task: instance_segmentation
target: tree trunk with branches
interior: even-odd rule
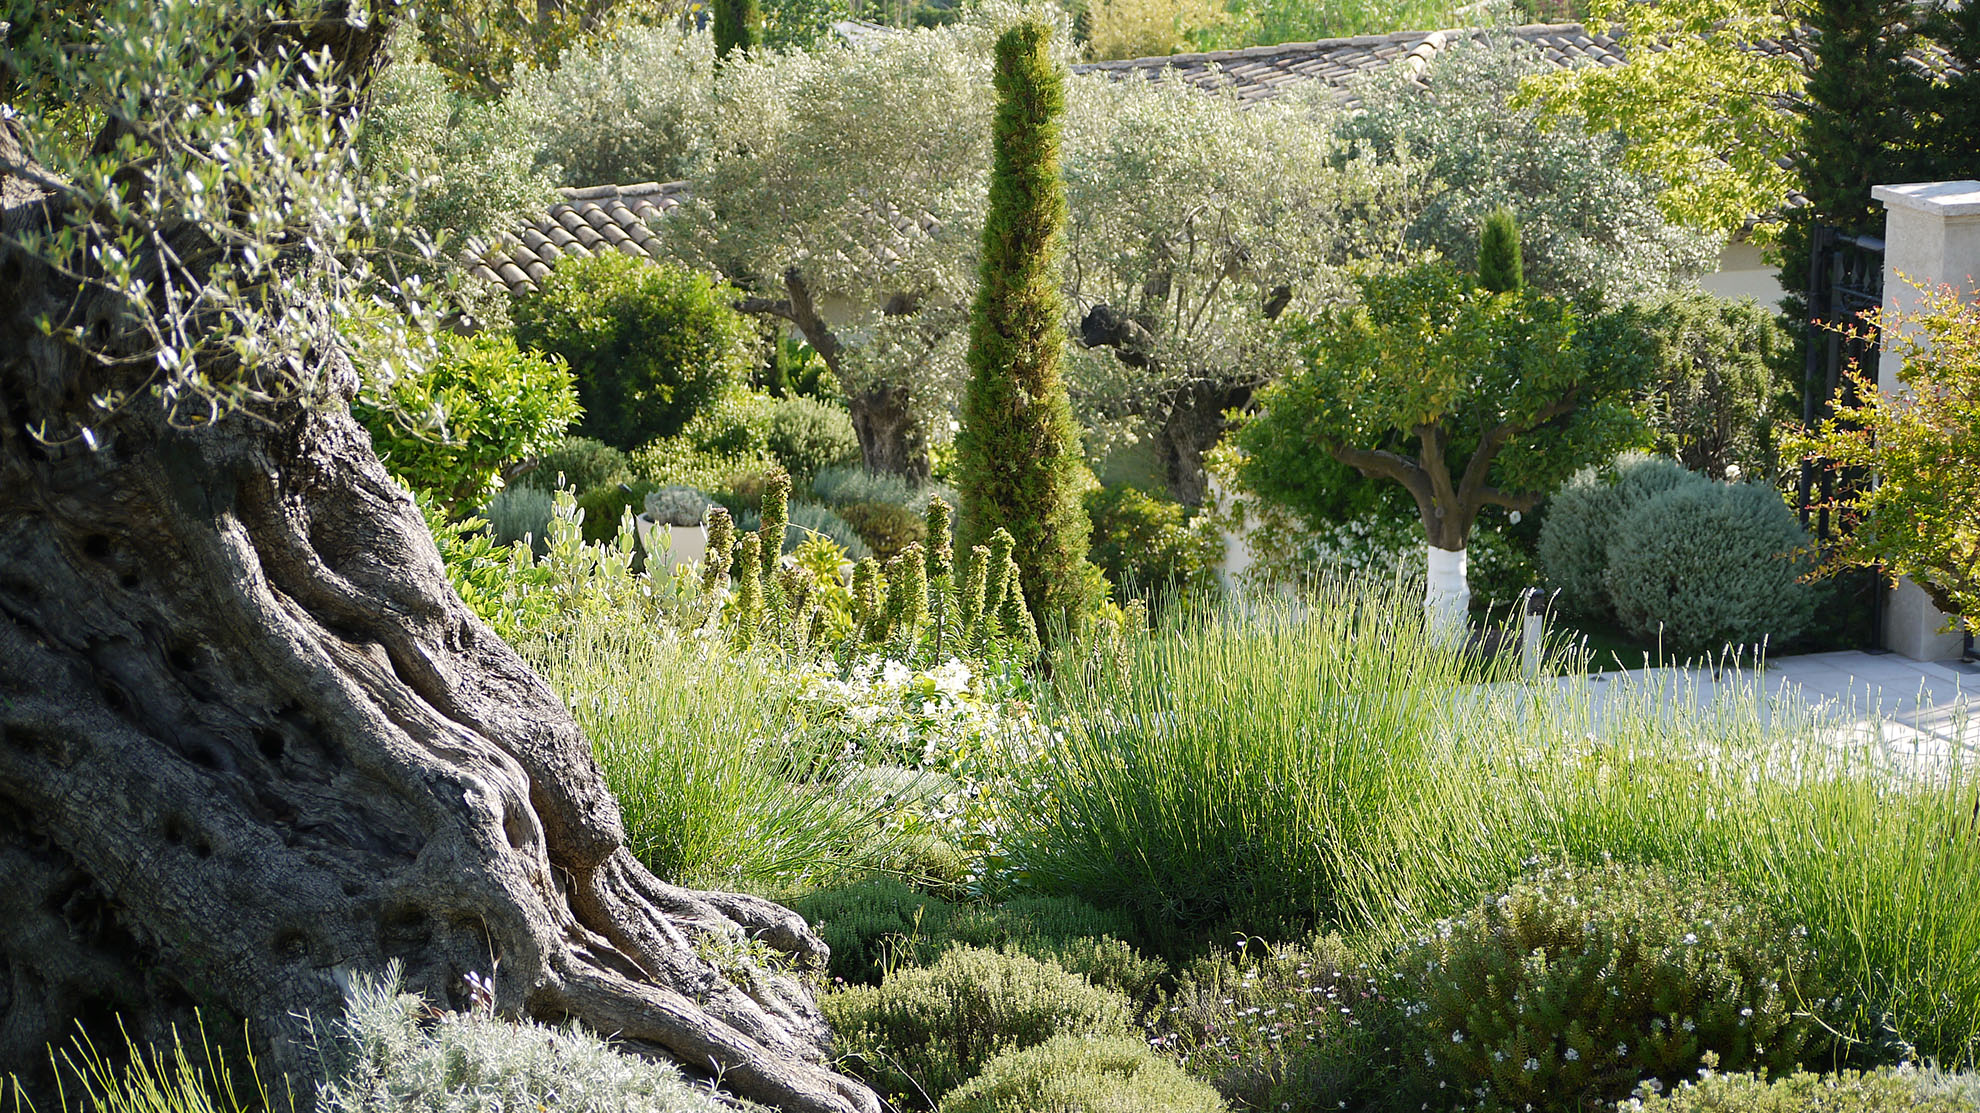
[[[825,1065],[829,1034],[796,968],[820,963],[826,950],[798,915],[762,899],[678,888],[651,875],[627,850],[619,812],[579,728],[556,694],[455,595],[415,502],[389,479],[347,407],[359,377],[339,350],[321,351],[320,391],[244,403],[215,421],[184,427],[146,394],[144,362],[110,359],[131,306],[19,247],[24,230],[60,226],[65,196],[27,163],[7,121],[0,119],[0,879],[0,1067],[32,1071],[75,1025],[120,1014],[140,1038],[156,1038],[200,1005],[248,1018],[268,1064],[313,1082],[301,1015],[335,1015],[343,979],[403,964],[405,985],[443,1008],[467,1004],[469,974],[489,977],[499,1012],[548,1021],[576,1020],[638,1051],[662,1055],[744,1097],[793,1111],[878,1111],[875,1095]],[[310,27],[357,90],[378,57],[382,26]],[[68,428],[106,390],[131,399],[83,440],[53,444],[35,431]],[[40,315],[80,323],[88,345],[45,333]],[[765,946],[790,958],[788,965],[757,961]]]

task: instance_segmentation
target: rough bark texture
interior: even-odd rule
[[[576,724],[557,696],[456,598],[416,506],[382,471],[364,431],[342,409],[357,376],[332,354],[331,397],[267,405],[195,432],[171,428],[142,399],[98,428],[98,448],[45,446],[26,433],[45,418],[59,426],[116,372],[38,333],[35,314],[80,305],[83,320],[114,319],[116,310],[0,240],[0,965],[0,1071],[33,1069],[75,1021],[121,1011],[139,1036],[155,1036],[194,1005],[216,1006],[252,1021],[268,1065],[311,1078],[297,1014],[339,1009],[338,977],[403,962],[407,985],[443,1007],[466,1003],[465,974],[493,975],[497,1009],[512,1015],[580,1022],[720,1080],[737,1094],[790,1110],[877,1111],[874,1095],[823,1066],[828,1033],[805,987],[790,975],[740,964],[734,956],[752,938],[811,964],[824,948],[796,914],[760,899],[679,889],[655,878],[626,850],[618,809]],[[0,171],[0,221],[16,229],[51,202]],[[0,166],[18,156],[0,121]]]

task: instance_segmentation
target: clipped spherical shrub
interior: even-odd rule
[[[555,490],[561,476],[564,487],[580,493],[610,484],[627,481],[631,476],[629,460],[625,453],[593,437],[565,437],[557,446],[539,456],[537,466],[517,479],[515,483],[545,491]]]
[[[777,401],[767,415],[764,424],[765,448],[769,455],[778,461],[800,482],[805,482],[825,468],[856,462],[860,456],[860,447],[848,412],[842,407],[806,397],[791,397]]]
[[[949,1091],[978,1073],[989,1059],[1004,1052],[1034,1047],[1062,1034],[1127,1036],[1132,1015],[1126,999],[1056,965],[1015,954],[956,946],[926,967],[898,969],[878,987],[857,986],[822,996],[819,1003],[838,1040],[841,1063],[892,1101],[926,1110]]]
[[[1813,620],[1817,590],[1800,578],[1813,570],[1809,537],[1776,491],[1764,484],[1728,484],[1708,481],[1680,485],[1644,502],[1619,520],[1609,548],[1606,584],[1620,624],[1638,638],[1652,638],[1679,654],[1716,653],[1729,644],[1747,645],[1766,640],[1777,645],[1798,636]]]
[[[878,877],[839,887],[813,891],[791,900],[790,907],[804,917],[830,949],[828,974],[849,982],[876,984],[890,964],[889,953],[945,928],[955,909],[949,902],[920,892],[893,878]]]
[[[1174,592],[1206,591],[1215,584],[1215,569],[1222,554],[1220,538],[1190,521],[1182,504],[1153,497],[1132,487],[1097,487],[1085,492],[1084,504],[1092,525],[1089,558],[1120,591],[1132,596],[1165,595]]]
[[[1753,1073],[1731,1074],[1711,1073],[1672,1085],[1660,1079],[1654,1088],[1646,1084],[1628,1107],[1631,1113],[1973,1113],[1973,1100],[1934,1089],[1924,1072],[1883,1070],[1874,1072],[1845,1071],[1831,1075],[1800,1071],[1772,1081]]]
[[[1612,619],[1614,611],[1607,587],[1608,556],[1619,522],[1651,498],[1679,486],[1705,482],[1704,478],[1688,471],[1675,460],[1631,451],[1606,464],[1578,470],[1545,504],[1536,553],[1549,587],[1559,592],[1558,604],[1568,611],[1594,619]]]
[[[733,307],[736,290],[685,268],[607,252],[589,257],[567,257],[539,281],[539,290],[516,298],[513,312],[518,342],[562,358],[570,365],[584,413],[575,431],[626,450],[680,432],[698,412],[746,378],[754,329]]]
[[[1436,928],[1404,951],[1397,964],[1417,1049],[1406,1060],[1429,1095],[1440,1081],[1484,1110],[1580,1111],[1625,1098],[1645,1078],[1673,1081],[1694,1076],[1710,1053],[1724,1070],[1787,1070],[1817,1048],[1823,1029],[1800,1003],[1825,997],[1811,981],[1804,935],[1765,910],[1710,884],[1645,868],[1608,866],[1591,869],[1556,866]]]
[[[710,456],[755,457],[766,455],[770,417],[779,403],[773,396],[741,386],[736,386],[724,391],[699,410],[682,430],[680,436],[697,453]]]
[[[856,502],[838,507],[837,512],[859,535],[883,562],[913,545],[925,542],[928,529],[923,518],[908,507],[882,502]]]
[[[1228,1108],[1214,1087],[1189,1077],[1176,1063],[1156,1054],[1139,1041],[1122,1037],[1058,1036],[1037,1047],[1005,1053],[990,1060],[978,1075],[949,1093],[940,1103],[941,1113],[1218,1113]]]

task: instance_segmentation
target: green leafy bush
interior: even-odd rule
[[[885,1097],[919,1108],[932,1108],[939,1097],[976,1074],[989,1059],[1003,1052],[1037,1046],[1060,1034],[1126,1036],[1131,1015],[1125,999],[1055,965],[1023,956],[960,946],[948,951],[928,967],[897,970],[878,987],[857,986],[823,996],[819,1003],[838,1038],[843,1065],[857,1073]]]
[[[725,390],[698,411],[682,430],[680,436],[695,452],[712,456],[757,457],[764,455],[768,442],[768,423],[778,401],[769,395],[740,386],[735,386]]]
[[[702,409],[748,376],[753,331],[732,305],[739,295],[733,289],[680,266],[637,260],[617,252],[563,260],[540,281],[538,291],[515,299],[516,338],[529,346],[563,357],[572,369],[585,413],[577,431],[625,450],[679,432]]]
[[[839,506],[837,512],[859,535],[880,559],[885,560],[927,539],[927,527],[922,517],[907,507],[885,502],[856,502]]]
[[[849,415],[843,407],[801,396],[781,399],[770,409],[765,426],[765,450],[800,481],[807,481],[825,468],[857,461],[860,456],[860,446]]]
[[[1801,936],[1767,912],[1703,881],[1680,878],[1656,870],[1613,866],[1585,870],[1562,866],[1542,872],[1431,931],[1404,951],[1397,964],[1412,1000],[1404,1007],[1417,1041],[1409,1066],[1421,1066],[1425,1095],[1437,1100],[1436,1080],[1478,1099],[1475,1108],[1493,1110],[1579,1110],[1622,1099],[1643,1079],[1678,1080],[1694,1076],[1709,1053],[1727,1070],[1789,1070],[1816,1046],[1822,1030],[1800,1002],[1826,996],[1805,982],[1810,957]]]
[[[1646,501],[1619,522],[1610,545],[1606,584],[1622,626],[1642,639],[1656,638],[1678,653],[1713,653],[1730,643],[1742,646],[1766,639],[1777,645],[1797,637],[1813,620],[1817,589],[1799,578],[1813,570],[1814,562],[1806,551],[1812,542],[1782,498],[1769,484],[1705,482],[1680,485]]]
[[[1232,951],[1218,951],[1192,962],[1154,1013],[1155,1046],[1244,1108],[1309,1113],[1363,1105],[1372,1077],[1385,1073],[1377,1065],[1383,987],[1361,966],[1338,936],[1324,936],[1305,945],[1267,945],[1248,939]]]
[[[1635,452],[1622,454],[1608,464],[1585,468],[1574,475],[1547,501],[1536,552],[1549,586],[1560,592],[1559,604],[1575,613],[1596,619],[1613,618],[1614,608],[1608,590],[1609,551],[1621,521],[1633,515],[1644,502],[1668,490],[1702,480],[1672,459]]]
[[[594,438],[570,436],[541,454],[536,467],[515,480],[516,484],[533,487],[547,492],[555,489],[561,476],[564,485],[575,492],[584,492],[609,484],[628,481],[631,477],[629,457],[624,453]]]
[[[616,483],[594,488],[579,495],[576,503],[583,513],[582,536],[586,542],[597,543],[611,539],[618,533],[623,517],[628,511],[635,516],[643,512],[647,496],[660,488],[656,485],[640,479],[629,483]]]
[[[399,375],[377,395],[355,401],[352,412],[371,432],[374,448],[390,472],[410,489],[432,495],[445,508],[477,506],[499,487],[504,469],[556,447],[567,425],[578,416],[578,395],[563,360],[519,350],[511,337],[493,332],[462,336],[442,334],[436,359],[423,373]]]
[[[1001,1054],[987,1062],[980,1073],[941,1099],[940,1113],[1149,1113],[1220,1113],[1227,1108],[1216,1089],[1188,1077],[1174,1062],[1158,1056],[1137,1040],[1115,1037],[1058,1036],[1037,1047]]]
[[[1675,293],[1640,304],[1647,339],[1653,345],[1656,370],[1651,395],[1651,423],[1658,436],[1658,448],[1691,470],[1717,478],[1771,478],[1779,471],[1779,450],[1775,430],[1781,423],[1800,419],[1797,383],[1781,369],[1793,346],[1776,313],[1748,299],[1733,301],[1695,290]]]
[[[1221,538],[1190,521],[1182,504],[1156,498],[1131,487],[1100,487],[1089,490],[1083,500],[1092,524],[1090,558],[1118,589],[1145,595],[1208,591],[1216,585],[1215,569],[1221,556]]]
[[[1705,1073],[1696,1081],[1639,1090],[1637,1099],[1627,1104],[1630,1113],[1972,1113],[1972,1100],[1932,1090],[1918,1072],[1881,1071],[1866,1073],[1850,1071],[1820,1075],[1802,1070],[1770,1082],[1756,1073],[1735,1074]]]

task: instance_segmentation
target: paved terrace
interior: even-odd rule
[[[1813,715],[1841,742],[1857,741],[1876,745],[1897,765],[1917,768],[1957,757],[1965,761],[1980,758],[1980,664],[1953,661],[1920,662],[1889,654],[1844,651],[1769,659],[1759,672],[1747,669],[1652,668],[1561,679],[1564,692],[1583,685],[1597,724],[1610,706],[1637,705],[1647,696],[1660,695],[1674,709],[1704,711],[1757,701],[1764,717]]]

